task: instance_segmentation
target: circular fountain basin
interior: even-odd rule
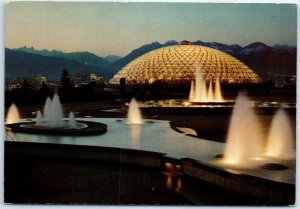
[[[54,128],[71,129],[80,129],[88,127],[85,123],[82,123],[76,122],[76,126],[74,127],[70,127],[67,121],[63,121],[63,124],[60,126],[52,127],[50,126],[45,122],[39,125],[34,124],[30,123],[25,123],[20,125],[21,127],[28,128],[39,128],[50,129]]]
[[[105,133],[107,130],[107,125],[103,123],[88,121],[77,121],[76,123],[76,127],[69,127],[67,121],[64,121],[64,124],[60,127],[51,127],[41,124],[43,125],[38,125],[37,126],[35,122],[24,122],[11,124],[7,124],[5,127],[11,131],[15,132],[28,133],[35,134],[56,135],[71,135],[75,136],[86,135],[96,135]]]

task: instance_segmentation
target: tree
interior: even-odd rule
[[[31,83],[30,85],[26,79],[25,78],[22,84],[22,88],[24,92],[26,92],[30,91],[31,87],[32,89]]]
[[[61,101],[72,101],[76,96],[75,92],[74,83],[71,81],[69,73],[66,67],[65,66],[61,75],[61,87],[59,89],[59,94],[61,97]]]
[[[66,67],[64,67],[64,69],[61,75],[61,79],[60,82],[61,80],[61,85],[64,86],[71,86],[72,84],[72,82],[71,82],[69,73]]]

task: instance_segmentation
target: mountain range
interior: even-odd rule
[[[89,52],[75,52],[67,53],[55,50],[51,51],[47,50],[37,50],[32,47],[24,47],[13,49],[5,48],[5,77],[8,79],[14,79],[17,77],[24,77],[33,76],[35,77],[39,74],[43,74],[50,80],[59,80],[63,67],[67,68],[71,76],[73,76],[78,73],[87,75],[92,72],[96,72],[100,76],[109,79],[123,67],[131,61],[144,54],[153,50],[168,46],[177,45],[178,41],[172,40],[165,43],[154,42],[140,47],[123,57],[112,55],[101,57]],[[192,45],[207,46],[225,52],[235,57],[243,62],[261,76],[265,80],[270,79],[269,74],[296,74],[296,59],[297,48],[294,46],[281,45],[269,46],[260,42],[256,42],[244,47],[236,44],[231,45],[215,42],[210,42],[194,41]]]

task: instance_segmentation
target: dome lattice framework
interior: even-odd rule
[[[168,84],[185,84],[195,79],[196,65],[200,66],[202,72],[203,78],[207,81],[211,80],[214,81],[218,78],[222,83],[258,83],[262,81],[257,74],[253,72],[250,68],[232,56],[218,50],[207,47],[191,45],[178,45],[174,46],[166,47],[152,51],[141,56],[132,61],[120,70],[110,81],[111,84],[120,84],[120,78],[125,78],[127,84],[140,84],[160,82]]]

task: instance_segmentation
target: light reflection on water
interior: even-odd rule
[[[222,102],[216,102],[215,104],[211,103],[205,103],[205,102],[201,104],[200,102],[198,103],[194,103],[187,100],[181,99],[170,99],[168,100],[155,100],[145,101],[145,102],[140,104],[140,107],[146,108],[149,107],[189,107],[193,108],[200,107],[232,107],[234,101],[230,100],[225,100]]]
[[[140,147],[140,137],[141,127],[140,125],[136,125],[132,124],[131,126],[130,124],[130,133],[132,148],[137,149],[141,148]]]
[[[175,190],[175,191],[180,193],[182,190],[182,181],[181,176],[172,174],[170,173],[165,173],[166,178],[166,182],[165,184],[168,189],[170,189]]]
[[[144,103],[140,103],[140,107],[146,108],[149,107],[187,107],[196,108],[203,107],[201,108],[214,107],[214,108],[221,107],[232,107],[234,102],[236,101],[232,100],[225,100],[222,102],[216,102],[215,104],[195,103],[188,101],[190,100],[178,99],[168,99],[166,100],[153,100],[145,101]],[[274,108],[279,108],[277,107],[286,108],[294,108],[296,107],[296,103],[292,103],[272,101],[256,101],[254,100],[250,102],[252,107]]]
[[[177,192],[181,192],[182,190],[182,183],[181,178],[182,177],[178,176],[177,181],[176,190]]]
[[[172,189],[172,174],[166,174],[166,186],[167,188]]]

